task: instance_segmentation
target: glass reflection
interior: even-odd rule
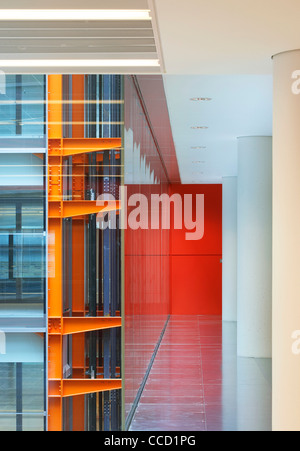
[[[0,94],[0,137],[42,137],[45,133],[45,75],[6,75],[6,94]]]

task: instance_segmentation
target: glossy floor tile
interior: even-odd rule
[[[172,316],[170,320],[139,404],[130,430],[136,431],[271,431],[271,359],[256,359],[236,358],[236,323],[222,323],[221,317],[193,316]]]
[[[163,329],[166,323],[167,317],[166,315],[144,315],[128,316],[127,314],[125,324],[125,410],[126,415],[128,415],[148,367],[156,345]]]

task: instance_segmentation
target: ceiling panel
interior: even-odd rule
[[[149,67],[149,60],[159,61],[158,43],[153,28],[152,20],[78,20],[74,21],[62,20],[27,20],[1,20],[1,8],[0,10],[0,67],[7,73],[100,73],[160,73],[161,69],[159,64]],[[70,2],[61,1],[58,7],[55,1],[50,4],[52,9],[149,9],[147,0],[121,2],[116,0],[109,2],[97,1],[87,1],[78,7],[78,2],[72,2],[72,8],[70,8]],[[94,61],[119,59],[125,61],[125,65],[108,64],[104,67],[100,67],[95,64],[87,64],[78,69],[75,65],[64,69],[62,60],[70,60],[74,61],[79,59]],[[38,2],[30,1],[26,3],[26,9],[43,9]],[[55,67],[45,68],[41,60],[59,60]],[[24,2],[12,1],[11,9],[24,8]],[[35,67],[27,67],[26,60],[34,60],[38,61]],[[125,67],[129,60],[142,60],[141,65],[133,64]],[[11,64],[11,60],[18,61]]]
[[[285,51],[300,48],[300,29],[299,25],[300,9],[300,0],[186,0],[182,1],[166,0],[151,0],[155,7],[166,73],[175,74],[272,74],[272,55]]]
[[[224,176],[237,176],[237,138],[241,136],[272,136],[272,93],[273,87],[272,76],[268,75],[174,75],[163,75],[164,84],[175,146],[182,183],[221,183]],[[202,98],[211,100],[196,101],[191,98]],[[206,127],[200,129],[191,127]]]

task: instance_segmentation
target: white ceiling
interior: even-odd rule
[[[300,0],[187,0],[183,1],[165,0],[148,0],[156,20],[165,73],[164,82],[182,183],[220,182],[222,176],[237,175],[237,137],[249,135],[272,135],[272,55],[292,49],[300,48]],[[213,101],[204,103],[190,102],[190,97],[212,97]],[[208,130],[191,130],[192,125],[209,126]],[[196,146],[206,146],[207,150],[190,150]],[[205,161],[205,163],[192,163],[195,161]]]
[[[164,82],[174,140],[182,183],[221,183],[223,176],[232,176],[237,175],[237,136],[272,136],[272,75],[164,75]],[[195,97],[211,97],[212,101],[196,102],[189,100]],[[207,126],[208,129],[192,130],[191,126]],[[198,146],[205,146],[207,149],[190,149]]]
[[[300,0],[186,0],[182,1],[166,0],[149,0],[155,7],[155,13],[159,30],[166,73],[175,74],[222,74],[226,73],[237,74],[254,74],[272,73],[272,67],[271,56],[279,52],[300,48],[300,29],[299,25],[300,11]]]

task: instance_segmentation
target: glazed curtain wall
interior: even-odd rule
[[[169,230],[132,230],[128,228],[125,232],[125,378],[126,416],[131,409],[161,333],[170,312],[169,259]],[[144,194],[149,202],[149,212],[150,210],[150,197],[153,193],[157,194],[168,193],[169,185],[144,111],[135,86],[133,77],[125,77],[125,183],[128,197],[134,194]]]
[[[46,364],[46,342],[45,338],[46,326],[45,314],[46,310],[46,228],[45,205],[45,145],[46,141],[45,112],[45,94],[46,88],[45,77],[41,75],[6,75],[5,92],[0,92],[0,332],[0,431],[44,431],[46,424],[45,372]]]
[[[178,230],[171,229],[171,280],[172,314],[185,315],[222,315],[222,309],[222,194],[222,185],[171,185],[171,194],[178,193],[182,195],[193,194],[193,215],[195,221],[195,194],[204,194],[204,237],[198,241],[187,241],[185,237],[186,229]]]

